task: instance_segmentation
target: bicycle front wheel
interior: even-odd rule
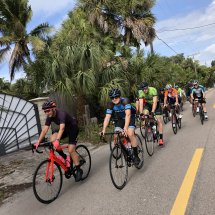
[[[152,131],[151,127],[147,126],[145,130],[145,144],[147,152],[149,155],[150,156],[152,156],[154,151],[154,140]]]
[[[116,145],[113,149],[110,156],[109,165],[110,174],[112,182],[116,188],[120,190],[124,188],[126,184],[128,176],[128,168],[126,156],[124,151],[122,150],[121,149],[119,145]]]
[[[137,140],[137,145],[138,157],[140,158],[140,162],[138,166],[136,166],[137,169],[141,169],[143,167],[144,161],[144,151],[142,142],[139,136],[140,135],[135,134],[135,136]]]
[[[144,127],[144,122],[145,124],[144,119],[140,118],[140,131],[143,138],[145,138],[144,132],[145,134]]]
[[[167,123],[168,114],[167,116],[167,110],[164,110],[163,113],[163,120],[166,125]]]
[[[195,117],[196,113],[196,111],[194,107],[194,104],[192,107],[193,117]]]
[[[53,176],[51,182],[51,161],[49,160],[45,160],[38,166],[35,172],[33,179],[33,189],[35,197],[42,203],[47,204],[48,204],[54,201],[58,196],[60,192],[62,187],[62,183],[63,179],[62,178],[62,174],[60,166],[54,161]],[[48,176],[46,181],[46,175]]]
[[[76,148],[76,153],[77,153],[79,157],[80,167],[83,172],[82,176],[82,180],[86,179],[88,176],[91,169],[91,158],[90,153],[87,147],[83,145],[78,145]]]
[[[172,128],[175,135],[177,132],[177,122],[176,115],[174,112],[172,115]],[[175,123],[173,123],[173,119],[175,118]]]
[[[201,123],[203,126],[204,120],[204,113],[202,107],[200,107],[200,117]]]

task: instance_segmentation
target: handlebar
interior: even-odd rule
[[[53,148],[53,143],[51,142],[46,142],[44,143],[40,143],[38,147],[48,147]],[[36,152],[41,154],[42,153],[44,152],[40,151],[37,149],[36,148],[33,143],[32,145],[32,153],[34,153],[34,149],[36,149]]]

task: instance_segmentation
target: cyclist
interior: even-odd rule
[[[192,103],[190,95],[191,89],[193,86],[193,85],[190,81],[190,84],[189,82],[186,88],[186,97],[187,99],[190,103],[190,107],[192,108]]]
[[[178,101],[180,105],[181,108],[182,106],[183,100],[182,89],[178,87],[180,86],[176,85],[175,87],[177,91],[178,95]]]
[[[47,100],[43,103],[42,108],[46,114],[47,116],[46,120],[45,125],[40,135],[38,142],[35,144],[36,148],[38,147],[40,143],[44,138],[47,133],[49,128],[51,124],[51,122],[53,122],[58,125],[60,125],[60,129],[55,132],[50,139],[51,143],[52,141],[55,149],[59,146],[59,143],[60,139],[64,139],[65,137],[69,136],[69,140],[68,151],[72,158],[77,170],[77,174],[75,180],[76,182],[81,180],[81,179],[83,172],[80,168],[79,158],[76,152],[76,147],[78,132],[79,134],[78,122],[75,118],[71,116],[66,112],[61,110],[57,110],[55,102]],[[70,162],[70,156],[68,156],[61,150],[57,150],[58,152],[62,157],[63,158],[58,158],[62,161],[62,159],[67,160]]]
[[[205,116],[205,119],[208,119],[206,107],[205,95],[205,91],[203,86],[199,84],[197,80],[196,79],[193,83],[194,87],[191,90],[191,97],[195,103],[195,105],[197,108],[197,114],[199,111],[198,103],[201,102],[202,104]]]
[[[161,106],[162,111],[163,111],[164,99],[164,88],[160,88],[159,99]]]
[[[159,132],[160,136],[159,145],[163,145],[164,144],[163,139],[163,127],[161,119],[161,108],[158,96],[157,91],[155,88],[151,87],[149,87],[148,83],[145,81],[144,81],[140,83],[140,86],[141,90],[139,94],[140,104],[140,114],[148,115],[150,111],[152,116],[156,116]],[[146,103],[143,109],[143,97],[146,101]]]
[[[178,110],[180,118],[182,117],[181,113],[180,112],[180,108],[178,100],[178,97],[177,90],[171,87],[173,86],[171,84],[167,84],[166,87],[167,91],[165,93],[164,106],[165,108],[166,106],[170,112],[170,109],[174,109],[170,107],[172,106],[170,105],[176,105],[176,110]],[[173,118],[173,126],[177,126],[175,125],[176,119]],[[167,99],[169,99],[169,103],[168,108],[167,105]],[[171,111],[172,113],[172,110]]]
[[[115,130],[122,131],[123,135],[128,136],[130,137],[132,147],[133,147],[134,158],[133,160],[134,166],[138,166],[140,162],[140,158],[138,156],[137,145],[137,141],[134,135],[135,130],[136,126],[136,109],[132,106],[131,105],[130,100],[127,98],[122,98],[120,89],[116,88],[112,88],[109,92],[109,97],[111,98],[111,102],[109,102],[108,107],[106,112],[106,116],[104,120],[103,126],[103,130],[101,134],[104,137],[106,130],[107,127],[109,123],[113,111],[117,114],[118,118],[118,120],[116,124],[115,125]]]

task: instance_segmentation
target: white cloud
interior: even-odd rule
[[[60,13],[62,10],[66,9],[71,10],[74,6],[76,2],[75,0],[39,0],[29,0],[29,4],[31,5],[32,10],[34,13],[34,15],[42,15],[47,17],[56,13]]]
[[[70,17],[67,15],[68,14],[64,15],[62,19],[54,25],[54,27],[56,30],[56,31],[60,29],[62,22],[68,19]]]
[[[209,55],[209,53],[212,53],[212,49],[215,48],[212,44],[214,43],[215,31],[215,25],[211,25],[206,27],[189,30],[173,31],[167,31],[162,33],[157,33],[158,36],[179,53],[183,52],[189,55],[200,51],[198,50],[203,50],[204,54],[199,55],[199,59],[201,64],[205,64],[205,59],[207,59],[207,56],[212,59],[214,57]],[[185,17],[179,17],[176,13],[177,21],[174,16],[170,19],[157,22],[155,27],[158,32],[165,30],[187,28],[206,25],[208,24],[215,23],[215,0],[213,0],[211,4],[207,6],[203,12],[199,10],[193,11]],[[156,40],[154,43],[155,52],[156,51],[156,47],[160,48],[161,41]],[[172,54],[172,51],[169,52]],[[187,42],[183,42],[186,40]],[[159,48],[157,51],[159,52]]]

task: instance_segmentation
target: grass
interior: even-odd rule
[[[0,185],[0,187],[6,184],[3,182],[1,182]]]
[[[2,190],[1,192],[0,190],[0,197],[4,195]]]

